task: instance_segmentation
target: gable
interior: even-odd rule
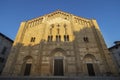
[[[50,24],[54,24],[59,23],[57,24],[64,23],[70,23],[69,20],[64,19],[63,17],[55,17],[46,21],[48,22],[46,23]]]

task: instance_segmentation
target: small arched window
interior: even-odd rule
[[[88,37],[85,37],[83,38],[84,42],[89,42],[89,41]]]
[[[36,37],[35,39],[35,37],[31,37],[30,43],[31,42],[35,42]]]

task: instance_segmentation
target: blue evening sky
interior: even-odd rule
[[[24,21],[44,15],[52,12],[59,9],[60,10],[79,16],[86,18],[95,19],[97,20],[98,24],[99,25],[105,41],[108,47],[112,46],[114,41],[120,40],[120,0],[0,0],[0,32],[4,34],[14,40],[18,30],[21,22]]]

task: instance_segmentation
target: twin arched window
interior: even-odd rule
[[[64,35],[64,41],[69,41],[69,35]]]
[[[56,40],[57,42],[61,41],[61,36],[60,35],[56,35]]]
[[[48,42],[54,41],[53,40],[53,36],[52,35],[48,35],[48,40],[47,38]],[[61,35],[56,35],[56,40],[57,42],[61,41]],[[69,35],[64,35],[64,40],[65,42],[69,41]]]
[[[51,42],[53,40],[53,36],[51,35],[49,35],[48,38],[48,42]]]
[[[84,42],[89,42],[89,41],[88,37],[83,37]]]
[[[61,41],[60,28],[59,30],[60,25],[58,23],[57,28],[57,35],[55,36],[56,38],[57,43],[58,42]],[[48,42],[51,42],[53,40],[52,31],[53,27],[54,29],[54,24],[52,24],[50,28],[50,35],[48,35],[48,40],[47,38]],[[69,35],[67,35],[67,30],[66,26],[68,25],[65,24],[63,25],[65,29],[65,34],[63,38],[64,38],[64,41],[69,41]]]
[[[35,37],[31,37],[30,43],[31,42],[35,42],[36,37],[35,39]]]

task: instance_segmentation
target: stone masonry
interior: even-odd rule
[[[10,54],[7,61],[6,65],[2,74],[4,76],[57,76],[106,76],[114,76],[118,75],[117,67],[115,65],[112,58],[110,53],[107,48],[96,20],[92,19],[88,19],[73,15],[73,14],[68,13],[58,10],[49,14],[26,21],[22,22],[15,40]]]

